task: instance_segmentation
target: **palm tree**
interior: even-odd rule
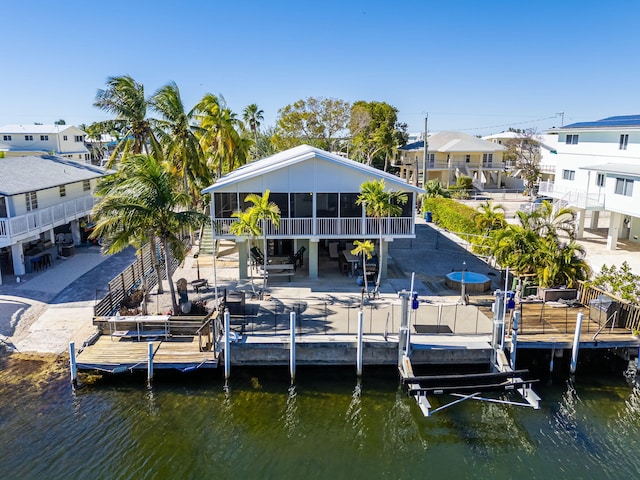
[[[550,237],[542,239],[540,243],[543,254],[540,257],[540,261],[537,271],[540,287],[550,287],[560,285],[565,285],[571,289],[578,280],[587,280],[591,274],[591,270],[585,259],[586,252],[583,247],[574,241],[564,242],[559,242],[556,238]]]
[[[480,229],[485,231],[485,235],[488,235],[490,231],[504,228],[506,225],[506,221],[504,213],[504,207],[499,204],[494,204],[492,200],[484,202],[478,206],[478,212],[475,217],[476,226]]]
[[[207,175],[206,164],[203,160],[203,154],[196,133],[196,127],[192,126],[193,111],[186,112],[177,85],[172,82],[158,89],[149,100],[149,104],[162,118],[155,121],[156,133],[164,153],[164,158],[168,160],[180,175],[183,181],[184,189],[191,197],[191,204],[196,206],[200,190],[197,179]]]
[[[257,143],[257,137],[259,129],[261,123],[264,119],[264,111],[258,107],[258,105],[254,103],[247,106],[243,111],[243,120],[245,124],[253,134],[256,145]]]
[[[572,241],[575,237],[575,221],[577,217],[575,210],[566,207],[556,210],[551,202],[544,200],[538,209],[528,214],[525,212],[519,212],[521,220],[526,218],[532,228],[544,237],[550,236],[557,237],[560,232],[565,233]]]
[[[276,203],[269,200],[270,191],[268,188],[262,196],[255,194],[248,194],[244,201],[253,204],[247,208],[246,213],[248,214],[250,221],[256,224],[260,223],[260,231],[263,236],[263,284],[262,297],[267,288],[267,259],[268,255],[267,240],[267,222],[272,223],[276,229],[280,226],[280,210]]]
[[[235,235],[240,236],[249,236],[248,247],[247,251],[251,251],[253,240],[262,233],[255,216],[252,215],[250,211],[246,211],[242,212],[234,212],[231,216],[238,219],[230,225],[230,232]],[[253,267],[252,268],[251,283],[253,292],[255,295],[255,291],[253,281]],[[251,262],[252,266],[255,262]]]
[[[362,255],[363,261],[362,262],[363,267],[364,287],[365,290],[368,294],[368,282],[366,268],[366,261],[372,258],[372,253],[374,250],[374,244],[370,240],[360,241],[356,240],[353,242],[355,248],[350,252],[354,255]]]
[[[407,194],[400,192],[387,191],[384,179],[365,182],[361,185],[359,194],[356,201],[357,205],[364,205],[367,216],[376,218],[379,229],[379,244],[378,273],[374,293],[378,293],[381,280],[383,222],[383,218],[400,216],[402,213],[402,209],[400,205],[404,205],[407,201]]]
[[[241,136],[238,130],[241,124],[231,110],[226,107],[224,100],[211,94],[206,94],[194,109],[195,118],[199,121],[199,139],[202,150],[216,168],[218,178],[222,177],[223,173],[230,171],[237,167],[246,163],[247,159],[246,143],[241,142]]]
[[[172,299],[173,311],[177,314],[179,307],[176,301],[170,262],[171,256],[179,260],[184,259],[186,250],[180,235],[184,228],[197,228],[209,220],[203,213],[185,209],[189,202],[189,196],[178,189],[179,179],[163,164],[152,156],[139,154],[127,157],[122,163],[119,173],[102,186],[101,191],[102,197],[94,207],[93,216],[97,222],[91,238],[103,238],[107,243],[106,253],[117,253],[132,244],[138,248],[147,240],[158,238],[164,251],[166,272]]]
[[[131,76],[108,77],[107,82],[107,88],[98,90],[94,105],[102,110],[115,115],[116,119],[99,122],[105,130],[119,132],[120,139],[106,167],[111,167],[120,152],[125,157],[127,153],[138,154],[144,152],[148,154],[153,153],[158,159],[162,154],[152,128],[152,121],[147,118],[147,109],[148,103],[144,95],[144,86],[136,82]],[[151,153],[148,147],[149,142],[151,146]]]

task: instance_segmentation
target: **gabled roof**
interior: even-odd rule
[[[301,145],[254,162],[243,166],[229,173],[212,185],[202,190],[202,193],[211,193],[226,186],[247,180],[315,158],[319,158],[323,160],[347,167],[373,177],[384,179],[388,185],[398,187],[405,191],[413,191],[419,193],[425,193],[422,189],[409,184],[404,180],[394,175],[326,151],[307,145]]]
[[[504,146],[478,138],[474,136],[460,132],[452,131],[441,131],[428,136],[428,151],[432,152],[455,153],[474,152],[489,153],[507,150]],[[420,150],[424,148],[424,141],[418,141],[399,148],[399,150],[409,151],[412,150]]]
[[[62,132],[71,128],[81,131],[83,131],[74,125],[5,125],[0,127],[0,134],[57,134]]]
[[[88,164],[81,163],[56,156],[44,155],[42,156],[29,156],[0,158],[0,195],[8,196],[27,192],[40,190],[101,177],[105,175],[105,169]]]
[[[640,114],[634,114],[636,115],[616,116],[608,117],[600,120],[588,122],[579,122],[553,129],[555,131],[593,128],[602,129],[631,128],[629,127],[640,127]]]
[[[503,132],[486,136],[482,137],[483,140],[485,140],[489,141],[493,139],[512,139],[519,138],[523,136],[523,135],[524,134],[511,131],[505,131]]]

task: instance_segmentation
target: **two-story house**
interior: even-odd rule
[[[578,238],[582,238],[586,212],[591,211],[591,228],[597,228],[600,212],[608,212],[610,216],[607,245],[610,250],[615,250],[618,238],[636,242],[640,240],[640,115],[609,117],[601,120],[576,123],[547,131],[543,142],[550,148],[542,149],[541,163],[555,166],[555,179],[540,183],[539,194],[554,198],[579,211]]]
[[[86,222],[94,204],[94,192],[98,179],[105,175],[105,169],[55,156],[24,156],[0,158],[0,284],[2,273],[20,275],[52,265],[60,253],[60,244],[67,245],[67,252],[72,245],[81,243],[81,223]]]
[[[475,188],[482,190],[499,188],[503,185],[504,166],[502,156],[506,148],[499,144],[490,142],[461,132],[451,131],[442,131],[428,135],[426,162],[424,156],[424,141],[418,141],[399,148],[397,154],[395,165],[400,168],[400,177],[415,185],[421,185],[426,167],[426,181],[436,179],[446,186],[454,185],[458,177],[463,176],[472,177]]]
[[[231,233],[230,225],[236,221],[232,213],[246,209],[245,197],[250,193],[262,194],[269,188],[270,194],[269,199],[278,205],[281,215],[281,220],[278,228],[269,223],[264,227],[270,246],[269,256],[275,253],[292,253],[304,246],[306,259],[309,267],[309,278],[318,278],[318,247],[321,242],[379,239],[379,228],[381,223],[383,231],[382,245],[378,247],[382,276],[386,273],[388,244],[395,238],[415,238],[414,215],[417,195],[424,192],[396,176],[329,152],[306,145],[301,145],[246,165],[231,172],[203,191],[212,195],[211,202],[211,212],[214,238],[225,238],[235,240],[238,246],[240,278],[247,278],[248,248],[246,238],[238,237]],[[408,198],[400,216],[385,218],[380,222],[366,215],[364,206],[356,204],[361,185],[366,181],[384,179],[387,189],[406,193]]]
[[[90,153],[85,144],[86,133],[74,125],[6,125],[0,127],[0,151],[7,157],[30,155],[55,155],[82,162],[90,162]]]

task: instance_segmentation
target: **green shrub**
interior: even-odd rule
[[[432,218],[440,227],[459,234],[481,235],[484,233],[476,226],[475,217],[477,213],[475,209],[462,204],[452,199],[442,198],[425,198],[423,205],[423,211],[427,211],[432,212]],[[471,237],[462,236],[470,240]]]

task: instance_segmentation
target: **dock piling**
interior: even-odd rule
[[[358,326],[357,349],[357,376],[359,379],[362,375],[363,365],[363,313],[361,309],[358,314]]]
[[[571,362],[570,367],[570,372],[572,375],[575,374],[577,366],[577,361],[579,348],[580,338],[581,329],[583,321],[583,312],[578,312],[577,317],[574,338],[572,350]]]
[[[515,311],[514,313],[512,327],[511,350],[510,361],[511,359],[511,368],[516,371],[516,361],[517,343],[517,339],[519,324],[520,312]]]
[[[292,311],[290,314],[290,371],[291,381],[292,385],[295,381],[296,363],[295,333],[296,319],[296,313]]]
[[[148,382],[150,385],[153,379],[153,355],[154,349],[153,342],[148,342],[148,358],[147,362],[148,372]]]
[[[229,379],[230,375],[230,314],[228,310],[229,309],[225,309],[224,316],[224,371],[225,381]]]
[[[70,368],[71,382],[74,389],[76,388],[77,384],[77,368],[75,350],[75,345],[74,341],[69,343],[70,364]]]

